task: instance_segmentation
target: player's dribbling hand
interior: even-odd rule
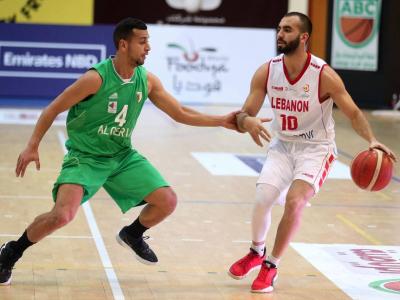
[[[30,162],[35,161],[37,171],[38,170],[40,170],[40,163],[38,150],[30,147],[27,147],[19,156],[17,161],[16,170],[15,168],[16,177],[24,177],[25,171]]]
[[[248,116],[243,120],[244,126],[251,136],[255,143],[261,147],[263,147],[263,143],[261,142],[261,138],[268,142],[270,142],[271,138],[271,135],[268,130],[264,127],[262,123],[267,122],[269,122],[273,119],[269,118],[261,118]]]
[[[389,155],[391,159],[395,162],[397,162],[397,158],[393,151],[383,144],[375,140],[376,141],[372,141],[369,146],[369,149],[379,149],[383,151]]]

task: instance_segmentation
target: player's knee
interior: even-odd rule
[[[294,217],[301,214],[307,202],[307,198],[299,195],[287,195],[285,207],[285,214],[287,214]]]
[[[255,197],[256,201],[256,205],[259,205],[267,207],[271,207],[277,199],[279,196],[279,190],[273,186],[268,184],[257,184],[256,189],[256,195]]]
[[[63,210],[65,211],[55,211],[51,214],[50,219],[51,226],[54,228],[60,228],[66,225],[72,221],[75,215],[75,213],[71,211],[67,210]]]
[[[163,202],[163,206],[164,210],[168,215],[172,213],[175,209],[177,205],[177,196],[175,192],[171,189],[168,189],[164,196]]]

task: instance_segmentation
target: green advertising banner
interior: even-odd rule
[[[382,0],[335,0],[332,27],[332,42],[331,63],[332,67],[339,69],[369,71],[377,71],[378,67],[378,50],[379,30],[381,11],[381,6]]]

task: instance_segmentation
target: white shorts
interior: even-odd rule
[[[294,180],[298,179],[308,182],[314,189],[316,195],[325,180],[332,165],[337,156],[335,144],[315,144],[296,142],[289,142],[280,140],[276,138],[271,143],[267,153],[267,157],[258,180],[256,184],[265,183],[275,186],[281,193],[286,190]]]

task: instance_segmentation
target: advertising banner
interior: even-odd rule
[[[369,71],[377,71],[378,67],[378,52],[379,32],[382,0],[335,0],[332,27],[332,42],[331,63],[332,67],[339,69]]]
[[[49,24],[89,25],[93,25],[93,12],[94,0],[71,0],[67,1],[51,0],[0,0],[0,22],[13,23],[26,23]]]
[[[38,42],[8,41],[0,41],[0,46],[2,57],[0,64],[0,76],[48,78],[69,78],[76,79],[81,75],[82,71],[88,68],[106,58],[106,46],[101,44],[60,43]]]
[[[165,25],[151,25],[149,29],[152,49],[146,61],[146,68],[157,75],[163,83],[165,88],[182,101],[188,103],[229,104],[239,104],[243,103],[249,91],[251,78],[259,66],[276,55],[276,44],[275,39],[276,31],[271,29],[256,29],[189,26]]]
[[[252,76],[258,67],[275,55],[275,29],[253,29],[164,25],[152,25],[148,28],[150,36],[151,51],[145,63],[145,67],[161,79],[165,88],[179,100],[186,103],[225,104],[242,104],[248,92]],[[53,98],[95,63],[115,53],[112,37],[113,26],[61,26],[6,24],[0,24],[0,97],[35,98]]]
[[[119,0],[117,6],[114,1],[102,0],[96,0],[95,5],[94,22],[104,24],[115,24],[123,18],[130,16],[141,19],[146,23],[159,24],[189,25],[204,26],[220,26],[270,28],[276,28],[283,15],[287,12],[288,6],[288,1],[260,0],[237,1],[227,0],[149,0],[143,1]]]
[[[400,298],[400,247],[396,246],[380,245],[329,244],[319,244],[291,243],[292,247],[325,276],[329,279],[352,299],[379,300],[395,300]]]
[[[17,24],[0,24],[0,97],[37,98],[53,98],[89,68],[94,64],[107,57],[115,52],[112,37],[113,28],[109,26],[60,26]]]

